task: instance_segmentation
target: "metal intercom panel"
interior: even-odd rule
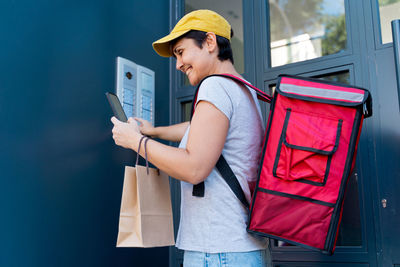
[[[139,117],[151,122],[154,126],[154,120],[155,76],[155,72],[142,66],[138,65],[133,62],[121,57],[117,57],[117,71],[116,78],[117,76],[116,94],[120,100],[127,117]]]

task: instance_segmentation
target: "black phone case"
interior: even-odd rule
[[[127,117],[117,96],[114,94],[110,92],[106,92],[106,96],[111,107],[115,117],[119,120],[123,122],[127,122]]]

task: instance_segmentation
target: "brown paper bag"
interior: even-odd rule
[[[124,180],[120,214],[119,229],[117,243],[117,247],[154,247],[175,245],[174,237],[172,207],[170,195],[169,178],[165,173],[153,168],[149,168],[146,163],[146,167],[137,165],[133,167],[126,166]]]

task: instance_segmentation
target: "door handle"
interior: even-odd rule
[[[396,72],[397,84],[398,95],[399,107],[400,109],[400,19],[396,19],[398,20],[393,20],[391,23],[392,27],[393,45],[395,61]]]
[[[388,207],[387,206],[387,200],[386,199],[382,199],[381,201],[383,209],[384,208]]]

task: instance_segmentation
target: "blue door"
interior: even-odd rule
[[[398,91],[399,66],[396,70],[393,49],[392,33],[390,25],[391,20],[400,18],[400,0],[258,0],[248,1],[236,0],[227,5],[222,1],[213,1],[175,0],[171,14],[173,24],[186,12],[200,8],[209,8],[221,13],[228,18],[238,34],[233,54],[239,54],[238,67],[248,80],[266,92],[272,93],[279,74],[292,74],[351,84],[369,89],[372,93],[374,113],[373,117],[365,120],[359,145],[355,169],[349,180],[337,245],[334,255],[328,256],[271,239],[273,265],[282,267],[293,266],[400,266],[400,194],[396,194],[400,187],[400,122]],[[171,105],[172,123],[182,121],[188,115],[193,89],[185,81],[184,77],[172,70],[171,79]],[[179,266],[181,255],[179,251],[172,248],[170,266]],[[175,208],[179,211],[179,185],[175,185]],[[269,105],[264,105],[264,118],[268,117]],[[175,222],[177,222],[180,214],[176,212]],[[169,66],[174,70],[174,60]]]
[[[359,29],[364,27],[364,13],[363,6],[366,2],[339,0],[312,0],[308,1],[284,0],[261,1],[258,9],[265,10],[265,14],[260,12],[258,20],[267,22],[256,31],[262,35],[256,35],[259,44],[257,54],[262,54],[261,60],[257,60],[257,83],[263,85],[265,91],[273,92],[278,75],[283,73],[316,78],[355,85],[370,89],[365,63],[366,45],[360,41],[365,38],[366,32]],[[375,255],[376,247],[376,239],[374,225],[369,223],[375,217],[371,207],[374,202],[370,197],[372,185],[368,183],[371,166],[368,157],[370,153],[369,134],[370,121],[366,119],[360,140],[356,166],[349,180],[336,249],[333,256],[327,256],[278,241],[271,240],[272,253],[274,266],[284,267],[289,266],[377,266],[377,260]]]
[[[400,196],[399,192],[400,186],[400,117],[399,106],[400,76],[399,55],[395,56],[394,51],[400,44],[393,41],[391,22],[395,20],[400,24],[400,0],[381,0],[372,2],[366,7],[367,15],[365,21],[367,28],[368,70],[370,74],[370,82],[374,97],[374,111],[371,141],[373,142],[375,149],[370,161],[375,163],[375,170],[368,176],[374,182],[373,186],[376,190],[373,208],[376,212],[375,219],[377,238],[377,255],[380,266],[400,266]],[[400,28],[395,32],[396,36],[400,36]]]
[[[285,73],[314,77],[348,83],[369,89],[373,95],[375,116],[365,121],[360,141],[355,171],[350,178],[345,201],[342,221],[335,255],[328,257],[320,255],[277,241],[272,241],[273,261],[276,266],[400,266],[400,213],[400,198],[396,191],[400,188],[400,120],[398,92],[399,67],[395,67],[394,47],[390,22],[400,18],[400,0],[377,0],[359,1],[347,0],[297,1],[270,0],[260,2],[260,10],[266,10],[265,16],[261,11],[259,21],[266,20],[266,24],[257,31],[262,33],[257,42],[262,46],[257,52],[263,54],[257,65],[257,74],[258,84],[263,84],[266,91],[274,89],[277,75]]]

